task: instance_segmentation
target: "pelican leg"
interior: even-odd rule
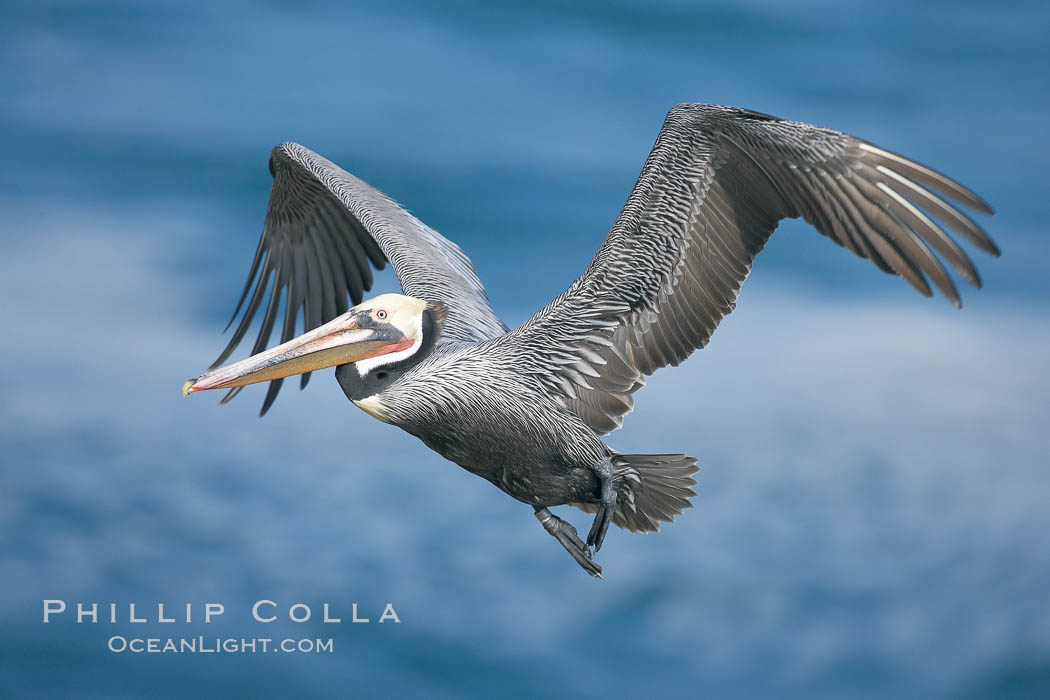
[[[587,538],[587,546],[593,546],[595,552],[600,550],[615,510],[616,500],[616,495],[613,484],[613,464],[607,457],[601,464],[593,469],[599,480],[601,489],[600,504],[591,529]]]
[[[579,538],[576,530],[572,525],[551,513],[547,507],[536,508],[535,515],[549,534],[555,537],[558,541],[573,557],[579,565],[593,577],[601,578],[601,566],[592,560],[589,547]]]

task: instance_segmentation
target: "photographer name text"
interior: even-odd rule
[[[145,624],[150,623],[169,624],[203,622],[209,625],[227,613],[225,604],[216,602],[196,603],[160,603],[144,605],[129,603],[68,602],[60,599],[44,599],[43,604],[43,623],[50,623],[55,620],[75,618],[76,624],[125,623]],[[284,618],[294,623],[304,623],[313,620],[328,624],[360,624],[401,622],[393,604],[387,602],[383,608],[364,609],[357,603],[351,603],[348,610],[339,610],[329,602],[314,606],[299,602],[288,605],[281,605],[269,599],[259,599],[250,606],[251,617],[257,622],[267,624]]]

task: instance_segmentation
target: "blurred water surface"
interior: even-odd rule
[[[6,138],[0,180],[3,317],[0,502],[0,691],[12,697],[245,696],[507,696],[1000,697],[1050,694],[1050,513],[1047,483],[1047,203],[1050,9],[1043,3],[624,2],[575,3],[263,3],[7,2],[0,6],[0,126]],[[600,555],[608,579],[590,582],[519,504],[350,405],[327,375],[301,394],[288,388],[263,422],[255,418],[261,389],[220,408],[207,395],[182,402],[176,389],[216,355],[265,211],[268,149],[284,139],[302,142],[384,190],[468,251],[503,317],[515,324],[562,290],[584,268],[623,203],[668,107],[681,100],[727,103],[846,130],[945,170],[985,196],[999,211],[986,225],[1006,252],[1000,261],[977,256],[987,289],[964,291],[965,311],[922,298],[793,221],[774,237],[732,315],[706,349],[681,368],[654,376],[612,444],[620,450],[693,453],[704,467],[695,508],[656,536],[612,532]],[[189,655],[109,653],[105,642],[113,636],[334,637],[334,654]],[[223,602],[228,612],[213,625],[40,623],[44,599],[141,605]],[[259,598],[314,606],[310,623],[259,625],[248,613]],[[325,625],[316,616],[328,600],[345,624]],[[401,624],[374,623],[387,601],[396,607]],[[347,624],[355,601],[374,624]]]

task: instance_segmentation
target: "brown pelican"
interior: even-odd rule
[[[721,319],[730,313],[754,259],[782,218],[801,217],[833,241],[931,297],[930,281],[953,304],[961,306],[956,288],[940,259],[976,288],[981,280],[968,256],[934,219],[992,255],[1000,254],[992,239],[946,198],[988,215],[993,210],[975,194],[930,168],[847,134],[738,108],[683,103],[671,109],[626,204],[585,272],[562,294],[516,329],[509,330],[496,315],[468,257],[456,246],[369,185],[303,146],[288,142],[274,148],[268,165],[274,179],[261,238],[231,324],[247,301],[241,322],[210,371],[184,384],[183,393],[230,387],[226,402],[246,384],[271,381],[261,413],[271,406],[285,377],[301,373],[304,388],[311,371],[332,366],[345,395],[363,410],[420,438],[430,448],[534,508],[536,517],[590,575],[601,576],[594,558],[611,522],[630,531],[654,531],[690,506],[696,459],[680,454],[618,454],[600,438],[620,426],[647,374],[682,361],[707,342]],[[362,302],[373,281],[371,266],[381,269],[390,261],[405,295],[387,294]],[[217,369],[237,347],[270,290],[252,357]],[[596,515],[585,541],[549,508],[569,503]],[[282,295],[286,299],[280,345],[267,350]],[[293,339],[301,310],[304,333]]]

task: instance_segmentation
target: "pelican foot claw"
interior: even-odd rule
[[[592,554],[589,546],[580,539],[574,526],[554,515],[546,508],[536,510],[535,515],[544,527],[573,557],[576,561],[587,573],[596,578],[602,578],[600,565],[592,559]]]

